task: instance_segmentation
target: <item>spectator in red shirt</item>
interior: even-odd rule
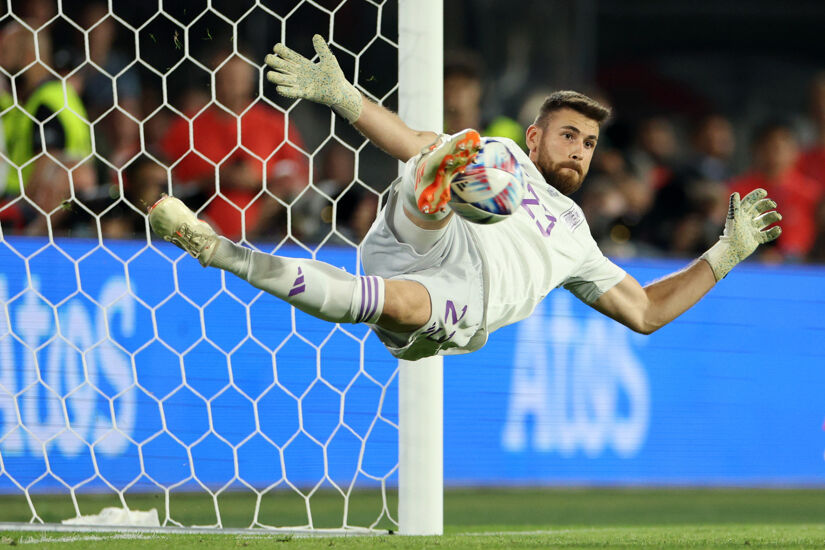
[[[172,172],[178,182],[195,184],[210,199],[204,215],[215,225],[217,230],[233,240],[256,234],[258,228],[281,208],[267,192],[287,203],[308,184],[308,157],[301,152],[302,142],[299,134],[293,126],[287,127],[284,115],[253,95],[257,73],[255,67],[236,54],[224,52],[215,57],[219,68],[215,75],[215,100],[199,113],[190,112],[184,113],[192,119],[190,149],[190,123],[181,118],[173,122],[160,145],[171,163],[183,158]],[[240,119],[240,137],[237,129]]]
[[[730,182],[730,192],[739,192],[741,197],[755,188],[763,188],[767,190],[770,197],[777,202],[783,213],[782,235],[777,241],[777,249],[783,258],[802,260],[812,247],[816,232],[815,211],[822,194],[817,182],[801,172],[796,165],[799,151],[797,141],[790,125],[783,122],[772,122],[758,129],[753,138],[751,171]]]
[[[825,190],[825,72],[816,75],[811,85],[810,96],[810,111],[817,134],[817,139],[811,148],[803,152],[798,161],[798,169],[808,176],[817,181],[821,189]]]

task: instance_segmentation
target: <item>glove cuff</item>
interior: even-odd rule
[[[739,257],[735,252],[727,241],[721,239],[699,257],[708,262],[713,272],[717,282],[724,278],[730,271],[735,266],[741,261]]]
[[[335,112],[346,119],[351,123],[357,121],[361,114],[363,104],[361,94],[351,83],[347,82],[343,90],[343,99],[331,107]]]

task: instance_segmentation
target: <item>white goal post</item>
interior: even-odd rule
[[[279,14],[264,0],[211,0],[161,1],[156,11],[121,0],[102,0],[104,14],[94,23],[83,22],[84,2],[54,1],[52,14],[45,8],[32,17],[22,3],[8,2],[0,23],[33,36],[35,62],[0,70],[0,79],[12,85],[0,103],[0,117],[15,117],[15,125],[0,124],[0,191],[5,187],[7,170],[20,183],[20,191],[0,196],[0,529],[82,530],[106,506],[113,514],[157,508],[157,529],[261,532],[273,529],[293,532],[443,534],[443,359],[395,362],[364,326],[338,326],[312,319],[227,274],[200,268],[195,260],[149,234],[144,207],[127,196],[141,162],[162,170],[166,193],[188,192],[176,177],[185,157],[166,159],[149,145],[149,135],[163,118],[188,124],[189,154],[209,163],[217,180],[212,196],[196,207],[204,216],[216,198],[226,198],[218,177],[230,155],[216,161],[198,147],[194,120],[219,103],[217,74],[230,58],[240,58],[262,75],[261,63],[246,57],[244,33],[278,33],[290,46],[309,37],[296,35],[318,23],[342,61],[343,70],[372,101],[391,104],[397,96],[399,114],[412,128],[439,131],[443,126],[443,0],[293,0]],[[264,245],[260,234],[247,238],[246,217],[252,206],[240,206],[242,242],[261,251],[313,257],[360,272],[358,243],[341,218],[355,193],[376,210],[391,173],[379,184],[371,157],[378,152],[341,119],[315,106],[265,95],[268,84],[257,83],[253,100],[284,117],[285,138],[267,158],[244,142],[242,121],[252,107],[236,112],[237,150],[263,164],[261,198],[282,212],[286,230]],[[65,113],[89,127],[89,153],[60,154],[35,148],[22,162],[11,148],[19,120],[25,120],[46,141],[46,125],[62,120]],[[63,97],[63,108],[45,120],[37,120],[17,87],[35,64],[46,67],[45,77]],[[293,160],[306,163],[306,186],[287,200],[268,188],[267,164],[283,149],[293,149]],[[90,37],[106,20],[127,37],[135,59],[113,71],[95,52]],[[66,181],[65,201],[53,208],[25,186],[43,160]],[[97,113],[68,97],[93,73],[111,87],[112,106]],[[321,181],[322,162],[333,146],[352,158],[354,177],[334,192]],[[193,73],[204,73],[208,97],[190,113],[172,96]],[[306,203],[318,205],[330,233],[304,243],[292,225],[307,212]],[[104,139],[110,124],[137,127],[138,151],[116,157],[116,147]],[[374,36],[356,42],[335,27],[358,18],[360,9],[375,17]],[[230,36],[226,60],[211,67],[204,53],[221,28]],[[126,82],[144,78],[144,92],[157,97],[157,105],[125,104]],[[47,49],[72,42],[80,59],[57,67]],[[388,82],[372,66],[381,65],[393,49],[398,52],[398,82]],[[84,168],[92,167],[109,179],[90,195]],[[137,225],[133,236],[111,236],[119,215]],[[394,26],[383,19],[398,9],[398,37],[386,35]],[[20,229],[20,216],[37,219],[41,229]],[[321,121],[301,144],[302,122]],[[229,508],[243,506],[247,518],[230,520]],[[58,224],[76,217],[82,221],[68,230]]]
[[[443,359],[439,356],[413,362],[399,361],[399,525],[401,534],[426,535],[443,534]],[[443,0],[401,0],[399,8],[399,115],[411,128],[440,130],[443,126]]]

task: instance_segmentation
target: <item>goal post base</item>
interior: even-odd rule
[[[292,527],[267,528],[263,527],[243,528],[185,527],[140,527],[128,526],[74,525],[27,523],[0,522],[0,532],[50,532],[73,533],[117,533],[177,535],[218,535],[263,536],[283,535],[299,537],[326,537],[391,535],[395,533],[390,530],[382,530],[357,527],[333,529],[320,528]]]

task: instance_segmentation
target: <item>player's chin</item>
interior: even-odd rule
[[[566,168],[555,174],[554,181],[550,182],[558,191],[567,196],[568,196],[576,192],[581,186],[583,179],[583,175],[572,169],[567,169]]]

